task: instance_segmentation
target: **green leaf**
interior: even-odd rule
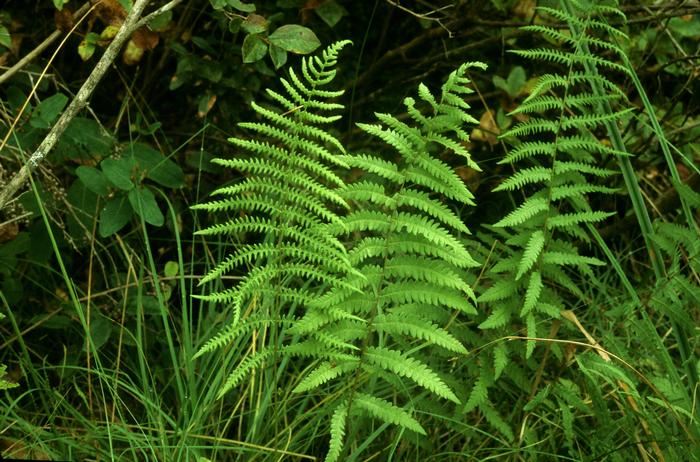
[[[242,45],[242,54],[244,63],[252,63],[258,61],[264,57],[267,51],[267,45],[260,36],[251,34],[246,36]]]
[[[173,261],[167,261],[164,267],[164,276],[170,278],[172,278],[178,275],[179,271],[179,265],[177,262]]]
[[[240,11],[247,13],[251,13],[255,11],[256,11],[256,6],[254,4],[250,4],[244,3],[239,0],[227,0],[226,3],[230,6]]]
[[[478,329],[491,329],[500,327],[505,325],[509,321],[510,317],[510,311],[506,308],[502,306],[496,308],[486,320],[479,324]]]
[[[494,349],[493,353],[494,357],[494,379],[498,379],[508,364],[508,350],[505,342],[499,342]]]
[[[94,33],[90,31],[81,42],[78,47],[78,53],[80,57],[83,61],[89,60],[94,53],[96,48],[96,44],[99,39],[99,34]]]
[[[56,147],[56,151],[65,158],[74,159],[88,159],[103,158],[109,156],[114,145],[114,140],[109,133],[106,133],[95,120],[82,117],[76,117],[70,123],[61,137]]]
[[[323,3],[315,9],[316,14],[330,27],[334,27],[340,20],[344,15],[348,14],[347,10],[336,2],[335,0],[331,0]]]
[[[113,329],[112,322],[103,315],[96,315],[91,319],[90,326],[90,336],[95,349],[98,350],[107,342]],[[83,344],[83,351],[85,351],[88,345],[86,341]]]
[[[11,46],[11,36],[8,29],[4,26],[0,24],[0,45],[1,45],[9,49]]]
[[[695,16],[690,16],[691,20],[685,20],[685,18],[675,17],[670,19],[668,23],[668,29],[677,34],[683,37],[700,37],[700,20]]]
[[[312,52],[319,47],[321,43],[313,31],[303,26],[290,24],[282,26],[275,30],[268,38],[271,43],[289,52],[300,54],[307,54]]]
[[[100,196],[108,196],[110,184],[105,176],[101,171],[93,167],[85,166],[79,166],[75,172],[82,183],[91,191]]]
[[[149,188],[133,188],[128,195],[129,201],[134,211],[148,223],[155,226],[162,226],[164,222],[164,216],[158,206],[153,193]]]
[[[277,46],[271,44],[269,47],[269,53],[275,69],[278,69],[284,65],[287,61],[287,52],[281,48]]]
[[[507,91],[511,97],[515,97],[519,95],[526,82],[526,76],[525,72],[523,68],[519,66],[515,66],[511,71],[507,79]]]
[[[133,163],[130,159],[121,158],[123,159],[106,159],[101,162],[101,169],[109,181],[117,188],[128,191],[134,188],[134,184],[131,178]]]
[[[156,16],[148,22],[148,27],[152,30],[158,32],[166,29],[172,19],[173,14],[171,9],[165,12]]]
[[[107,237],[117,232],[127,224],[133,215],[133,211],[125,194],[120,194],[107,202],[100,214],[99,221],[99,233],[101,237]]]
[[[179,188],[184,186],[185,180],[184,172],[176,163],[171,160],[166,158],[164,154],[148,145],[141,143],[133,143],[128,147],[139,167],[145,172],[145,177],[163,186],[170,188]]]
[[[58,11],[61,11],[65,3],[67,3],[68,0],[53,0],[53,3],[55,7]]]
[[[30,125],[36,128],[46,129],[50,128],[52,123],[56,120],[68,102],[68,97],[60,92],[41,101],[38,105],[30,120]]]
[[[267,31],[268,27],[268,22],[265,17],[257,14],[251,14],[242,22],[241,27],[242,29],[249,34],[258,34]]]

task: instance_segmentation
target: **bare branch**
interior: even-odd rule
[[[0,192],[0,211],[4,207],[27,180],[30,174],[53,148],[71,121],[86,105],[91,95],[117,56],[124,43],[139,26],[139,19],[149,0],[136,0],[116,35],[72,101],[35,151],[31,156],[28,161]]]

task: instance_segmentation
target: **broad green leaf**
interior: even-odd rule
[[[271,43],[289,52],[300,54],[307,54],[312,52],[320,46],[320,42],[314,32],[304,26],[290,24],[282,26],[275,30],[268,38]]]
[[[101,162],[101,168],[108,180],[117,188],[128,191],[134,188],[134,184],[131,179],[133,163],[130,159],[123,158],[121,159],[106,159]]]
[[[36,128],[46,129],[50,128],[52,123],[57,119],[61,112],[65,107],[68,101],[67,95],[61,94],[60,92],[41,101],[38,105],[30,120],[30,125]]]
[[[671,18],[668,23],[668,29],[673,32],[683,37],[700,37],[700,19],[696,16],[690,16],[689,20],[678,17]]]
[[[515,66],[511,71],[507,79],[508,90],[509,94],[513,97],[517,96],[520,92],[525,84],[526,80],[526,75],[524,69],[520,66]]]
[[[56,145],[55,151],[57,155],[65,159],[73,159],[77,160],[82,159],[89,160],[100,159],[110,155],[114,144],[114,139],[94,120],[82,117],[75,117],[68,126]]]
[[[256,7],[254,4],[244,3],[239,0],[227,0],[227,4],[232,7],[240,11],[248,13],[252,13],[252,12],[256,11]]]
[[[81,42],[78,47],[78,53],[82,60],[86,61],[91,58],[96,48],[96,43],[100,38],[99,34],[94,33],[90,31]]]
[[[172,19],[172,14],[173,16],[172,10],[168,10],[168,11],[156,16],[151,20],[149,21],[148,26],[152,31],[158,31],[165,30]]]
[[[258,34],[267,31],[268,27],[268,22],[265,17],[257,14],[250,14],[241,25],[242,29],[249,34]]]
[[[76,179],[67,191],[67,199],[73,211],[66,216],[67,230],[72,239],[79,244],[85,242],[92,237],[90,234],[99,213],[97,208],[98,200],[98,195],[86,187],[82,180]]]
[[[100,214],[99,221],[99,233],[101,237],[107,237],[117,232],[127,224],[133,215],[133,211],[125,194],[120,194],[107,202]]]
[[[141,171],[145,172],[145,177],[163,186],[170,188],[179,188],[184,186],[184,173],[180,167],[174,162],[166,157],[159,151],[143,143],[131,143],[128,148]]]
[[[61,11],[65,3],[67,3],[68,0],[53,0],[53,3],[55,7],[58,11]]]
[[[279,47],[271,44],[269,47],[269,52],[272,62],[275,67],[275,69],[279,69],[281,67],[286,63],[287,59],[287,52]]]
[[[90,326],[90,336],[96,350],[98,350],[108,341],[113,329],[112,322],[103,315],[98,314],[91,319]],[[83,346],[83,352],[87,348],[88,344],[84,341]]]
[[[78,177],[89,190],[101,196],[105,196],[108,195],[110,185],[103,172],[93,167],[85,166],[79,166],[75,172]]]
[[[260,36],[251,34],[246,36],[242,45],[242,54],[244,63],[252,63],[258,61],[264,57],[267,51],[267,45]]]
[[[235,17],[230,20],[228,24],[228,28],[229,32],[233,34],[237,33],[240,29],[243,21],[240,17]]]
[[[132,10],[131,9],[133,5],[133,0],[118,0],[118,1],[126,11],[127,13]]]
[[[179,271],[179,265],[177,262],[173,261],[169,261],[165,263],[164,271],[164,275],[167,277],[172,278],[178,275]]]
[[[0,26],[0,45],[1,45],[9,49],[11,46],[11,37],[9,31],[5,26],[1,25]]]
[[[334,0],[331,0],[323,3],[315,9],[316,14],[330,27],[334,26],[339,22],[342,17],[348,13],[346,9],[340,5]]]
[[[130,191],[129,192],[128,196],[131,206],[136,213],[143,218],[145,222],[155,226],[162,226],[164,222],[164,216],[158,206],[153,193],[149,188],[135,188]]]

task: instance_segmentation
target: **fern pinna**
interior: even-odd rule
[[[607,126],[615,125],[629,113],[629,109],[614,111],[608,109],[626,101],[626,95],[606,76],[616,72],[623,76],[627,69],[613,61],[624,52],[606,37],[617,39],[625,35],[605,22],[601,15],[620,12],[599,2],[561,0],[560,8],[538,7],[539,14],[570,25],[570,31],[563,31],[543,24],[527,26],[525,30],[543,34],[555,47],[513,51],[517,56],[549,62],[556,71],[541,75],[530,94],[510,115],[519,115],[521,121],[500,137],[514,146],[500,163],[512,165],[514,173],[496,187],[494,191],[514,191],[523,197],[518,206],[492,226],[493,238],[503,242],[497,262],[488,270],[492,284],[478,296],[478,301],[489,307],[489,315],[480,325],[480,329],[493,330],[496,337],[511,334],[513,325],[524,325],[526,336],[533,339],[547,336],[549,330],[541,329],[545,321],[560,317],[562,310],[574,308],[586,298],[576,281],[580,277],[594,280],[592,267],[603,265],[603,261],[579,251],[579,243],[590,243],[589,229],[613,214],[591,206],[591,195],[612,194],[617,190],[608,183],[616,171],[604,166],[614,156],[623,154],[605,142]],[[481,372],[466,408],[468,412],[489,402],[487,388],[502,371],[512,368],[507,358],[511,352],[505,342],[500,341],[494,349],[492,359],[483,358]],[[525,360],[534,353],[535,341],[529,340],[524,350]]]
[[[251,103],[262,121],[239,123],[241,127],[251,132],[256,138],[230,138],[230,143],[253,156],[214,160],[220,165],[237,170],[247,175],[242,181],[216,190],[214,194],[225,198],[194,206],[209,212],[233,212],[224,223],[211,226],[198,232],[203,235],[246,235],[245,244],[240,244],[231,255],[209,272],[199,283],[205,284],[241,266],[251,265],[239,284],[201,297],[230,307],[232,314],[231,324],[201,348],[197,356],[225,345],[247,331],[287,323],[296,308],[309,302],[315,295],[313,288],[325,285],[333,286],[342,282],[350,268],[345,248],[332,233],[328,225],[343,223],[335,210],[347,208],[346,202],[336,190],[345,184],[333,169],[348,166],[339,156],[345,151],[340,142],[328,133],[327,126],[341,117],[333,114],[344,107],[328,100],[340,96],[343,92],[324,89],[334,78],[338,53],[349,41],[341,41],[330,46],[318,56],[303,59],[299,77],[291,68],[288,79],[280,79],[287,94],[266,90],[278,109]],[[261,366],[272,350],[266,350],[259,355],[249,357],[231,373],[220,394],[232,388],[252,369]],[[254,314],[240,321],[243,308],[248,309]]]
[[[336,287],[318,301],[294,327],[294,332],[307,337],[308,350],[321,361],[299,384],[296,391],[306,392],[327,383],[335,383],[337,402],[331,421],[331,441],[326,461],[338,461],[362,428],[363,417],[374,418],[385,424],[394,424],[417,434],[425,434],[424,427],[410,414],[425,397],[433,396],[456,403],[461,401],[439,373],[450,357],[464,358],[467,351],[447,327],[459,316],[476,314],[474,293],[465,280],[466,270],[479,265],[472,257],[459,237],[469,232],[460,219],[445,203],[445,199],[464,204],[472,204],[472,194],[449,166],[436,157],[442,152],[459,155],[468,166],[478,169],[462,143],[469,138],[463,125],[476,122],[466,111],[469,107],[463,97],[470,92],[466,72],[471,66],[484,67],[479,63],[463,65],[450,75],[437,99],[422,83],[419,88],[420,103],[406,97],[404,103],[411,120],[406,123],[388,114],[376,114],[379,124],[358,124],[360,128],[393,148],[398,154],[398,161],[387,160],[391,156],[374,154],[347,155],[341,158],[349,165],[367,172],[361,180],[347,186],[341,193],[353,208],[338,230],[351,235],[349,257],[352,264],[362,275],[350,278],[351,287]]]

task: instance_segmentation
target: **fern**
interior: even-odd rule
[[[314,290],[322,285],[344,285],[347,272],[352,272],[345,248],[331,232],[329,224],[343,225],[337,210],[348,206],[336,190],[344,184],[334,169],[348,166],[340,157],[344,150],[340,142],[328,133],[325,127],[341,117],[333,114],[344,106],[330,101],[344,92],[323,89],[334,79],[338,53],[350,42],[342,41],[330,46],[318,56],[303,59],[300,77],[290,68],[289,79],[281,79],[286,94],[268,90],[268,94],[278,107],[251,104],[261,121],[238,124],[259,139],[230,138],[230,142],[240,150],[249,152],[253,157],[214,160],[220,165],[235,169],[245,176],[239,183],[217,189],[213,194],[224,198],[193,207],[208,212],[234,212],[226,222],[201,230],[198,235],[247,233],[246,243],[238,246],[235,253],[223,260],[201,280],[200,284],[216,280],[221,276],[243,266],[252,266],[238,285],[211,293],[200,298],[230,305],[232,316],[231,325],[201,347],[197,356],[227,344],[241,334],[266,325],[279,325],[295,307],[307,305],[314,297]],[[247,358],[233,371],[220,391],[221,395],[237,385],[246,374],[262,366],[274,350],[264,350]],[[256,314],[240,323],[241,312],[252,303]],[[250,234],[259,237],[256,243]]]
[[[360,428],[349,429],[361,415],[425,435],[423,428],[400,403],[411,401],[415,407],[415,393],[404,394],[417,386],[437,398],[457,403],[461,400],[438,372],[429,352],[437,347],[453,354],[464,355],[467,351],[445,323],[458,314],[475,315],[475,294],[465,278],[469,269],[478,265],[464,245],[460,236],[469,232],[461,220],[439,196],[471,205],[473,196],[449,166],[435,157],[435,153],[445,150],[464,158],[467,165],[478,168],[461,143],[469,139],[463,128],[465,122],[476,123],[467,113],[463,95],[470,93],[466,71],[477,64],[465,64],[449,76],[438,98],[425,86],[419,86],[420,103],[409,97],[404,102],[412,122],[403,122],[388,114],[377,114],[378,124],[358,124],[361,129],[390,146],[398,153],[397,161],[367,153],[341,156],[342,161],[375,176],[373,180],[363,178],[341,190],[342,197],[352,205],[342,224],[334,225],[338,234],[351,233],[357,237],[350,246],[348,257],[353,267],[365,276],[352,278],[354,289],[337,285],[316,303],[300,321],[295,332],[314,337],[321,331],[348,340],[348,328],[359,348],[327,344],[328,348],[354,358],[329,365],[323,362],[304,379],[297,391],[306,391],[322,384],[329,387],[334,381],[349,384],[338,400],[331,423],[333,430],[327,461],[341,460],[342,454],[338,449],[344,433],[356,434]],[[343,416],[349,421],[341,424]]]
[[[545,74],[524,103],[514,112],[531,115],[530,119],[518,124],[501,136],[516,146],[502,162],[513,164],[517,171],[494,190],[521,190],[527,193],[525,200],[515,209],[494,225],[512,229],[507,250],[512,256],[513,283],[504,283],[499,270],[499,284],[480,295],[480,301],[515,299],[522,300],[518,316],[525,317],[539,304],[546,303],[557,306],[566,306],[558,291],[549,290],[548,285],[569,280],[568,266],[586,272],[590,266],[604,264],[597,259],[579,254],[577,249],[567,244],[572,236],[587,239],[586,227],[606,219],[612,213],[591,209],[588,195],[614,193],[615,189],[599,184],[615,172],[599,166],[603,161],[592,154],[614,154],[600,139],[599,129],[609,122],[617,123],[630,109],[607,113],[597,112],[602,97],[595,94],[585,76],[585,65],[601,66],[625,72],[623,68],[602,55],[592,54],[590,49],[623,54],[618,46],[591,34],[597,30],[618,36],[622,34],[597,17],[611,10],[607,7],[599,7],[589,2],[575,2],[574,16],[565,10],[542,7],[540,11],[561,20],[580,26],[569,35],[545,25],[525,27],[561,42],[561,49],[514,50],[517,55],[566,65],[565,73],[560,75]],[[615,84],[601,76],[596,76],[597,81],[603,81],[606,88],[614,88]],[[605,101],[618,101],[620,94],[615,92],[605,96]],[[519,139],[535,133],[542,134],[534,141]],[[495,287],[499,287],[499,296],[495,299]],[[527,333],[535,338],[537,331]]]
[[[625,94],[608,77],[613,71],[625,76],[626,68],[615,61],[625,55],[613,39],[625,35],[607,24],[604,16],[612,11],[596,2],[574,1],[571,8],[562,0],[560,8],[540,7],[538,13],[573,26],[566,33],[542,23],[523,29],[542,34],[557,43],[557,47],[512,51],[519,56],[546,62],[562,72],[542,75],[529,95],[511,115],[519,114],[522,121],[500,136],[514,147],[499,164],[511,164],[515,172],[493,191],[519,191],[525,198],[493,226],[503,244],[496,246],[501,255],[500,261],[489,270],[492,283],[477,297],[480,303],[490,307],[490,313],[478,326],[484,330],[493,330],[496,337],[508,334],[514,323],[521,325],[527,337],[536,338],[546,335],[541,326],[552,318],[558,318],[561,310],[573,308],[585,296],[576,281],[579,277],[592,278],[594,267],[604,264],[600,259],[580,253],[582,246],[571,243],[590,243],[588,230],[608,218],[613,213],[594,209],[592,197],[617,192],[606,183],[616,172],[603,166],[620,153],[603,141],[607,125],[617,123],[629,114],[629,108],[612,111],[601,111],[602,103],[612,106],[626,102]],[[466,410],[474,409],[483,402],[490,406],[490,401],[484,399],[484,371],[507,370],[512,367],[512,356],[500,350],[491,357],[482,354],[480,378],[475,385]],[[505,434],[511,434],[500,422],[495,409],[479,407],[485,418]],[[528,341],[524,353],[525,360],[534,353],[535,341]],[[565,435],[570,438],[570,421],[565,419]],[[592,68],[604,69],[605,75],[588,72]],[[606,93],[598,93],[599,88],[605,89]]]

